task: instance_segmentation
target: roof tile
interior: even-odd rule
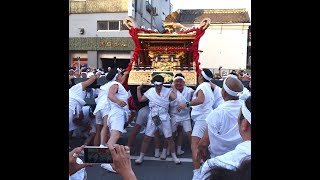
[[[190,23],[199,23],[205,18],[210,18],[212,24],[223,23],[221,24],[236,23],[250,23],[250,18],[248,12],[244,9],[180,9],[170,14],[165,18],[165,22],[169,22]]]

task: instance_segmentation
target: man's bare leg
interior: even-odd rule
[[[194,169],[199,169],[200,167],[200,159],[199,161],[197,157],[198,149],[198,144],[200,140],[200,138],[195,136],[192,136],[191,139],[191,145],[192,157]]]
[[[154,157],[159,158],[160,156],[160,134],[159,130],[155,130],[157,131],[154,133],[154,138],[155,152]]]
[[[97,124],[96,127],[96,136],[95,134],[93,145],[95,146],[99,146],[101,141],[101,132],[103,125]]]
[[[141,131],[139,130],[143,127],[141,125],[137,124],[135,124],[134,128],[133,128],[131,133],[128,139],[127,146],[131,147],[132,143],[135,141],[137,134]]]
[[[107,141],[109,140],[107,139],[109,135],[107,134],[109,134],[109,130],[107,124],[108,117],[107,115],[103,117],[103,126],[101,130],[101,134],[100,138],[101,136],[100,145],[101,145],[105,146]]]

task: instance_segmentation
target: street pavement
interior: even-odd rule
[[[182,150],[186,153],[180,156],[178,156],[182,163],[177,165],[173,162],[170,154],[165,161],[154,157],[154,143],[151,139],[148,150],[145,156],[144,161],[141,165],[136,165],[134,160],[138,158],[140,151],[142,140],[145,135],[139,133],[136,138],[136,142],[132,146],[130,155],[132,167],[136,175],[138,180],[172,180],[170,179],[179,180],[192,180],[193,171],[191,153],[190,145],[185,134],[184,139],[182,146]],[[100,167],[100,164],[95,164],[91,167],[86,167],[87,176],[87,180],[118,180],[122,179],[119,174],[112,173]],[[72,149],[76,147],[80,146],[85,142],[85,138],[78,137],[74,137],[69,140],[69,144]],[[131,132],[132,128],[128,127],[127,130],[128,132],[122,135],[117,144],[125,145]],[[161,153],[163,141],[163,136],[161,136],[161,140],[160,153]],[[84,158],[80,156],[81,160]]]

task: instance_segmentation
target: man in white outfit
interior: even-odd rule
[[[220,105],[210,113],[206,119],[208,126],[204,136],[199,143],[198,152],[198,157],[201,158],[206,159],[207,155],[207,149],[209,150],[211,158],[224,154],[229,151],[233,150],[238,144],[242,142],[242,139],[239,133],[237,119],[238,121],[239,110],[242,104],[239,98],[243,90],[243,84],[236,76],[230,75],[223,81],[222,96],[226,102]]]
[[[109,80],[106,91],[108,95],[107,102],[110,106],[110,110],[108,111],[108,115],[106,121],[104,121],[104,125],[106,124],[109,128],[110,136],[109,140],[107,142],[107,146],[109,147],[113,147],[113,145],[117,142],[120,137],[121,133],[125,132],[124,131],[124,125],[128,118],[129,109],[127,103],[128,105],[127,99],[128,101],[128,93],[121,83],[119,83],[123,81],[122,75],[123,77],[123,73],[116,68],[114,68],[109,72],[106,78]],[[112,172],[116,172],[113,168],[111,164],[101,164],[101,167],[106,169]],[[103,136],[102,131],[101,134]]]
[[[198,86],[193,94],[192,101],[189,102],[187,101],[184,103],[177,106],[177,110],[180,111],[180,110],[191,106],[192,107],[191,114],[191,118],[194,122],[194,125],[192,133],[191,146],[192,156],[194,169],[198,169],[200,166],[200,160],[197,158],[198,144],[201,138],[202,138],[207,127],[207,124],[205,120],[206,118],[212,110],[212,107],[214,103],[214,99],[213,95],[209,81],[213,78],[213,74],[209,69],[203,68],[203,69],[200,74],[199,72],[198,79]]]
[[[74,118],[79,118],[80,114],[80,113],[82,110],[82,106],[86,104],[86,103],[84,100],[86,93],[86,88],[96,81],[97,77],[95,74],[94,76],[92,76],[87,80],[83,82],[77,84],[73,86],[69,89],[69,134],[71,133],[77,128],[73,121],[74,121]]]
[[[182,127],[186,134],[189,142],[191,145],[191,134],[192,130],[190,113],[191,109],[190,107],[183,109],[179,111],[175,108],[179,105],[183,103],[188,102],[191,100],[194,90],[192,88],[185,86],[185,80],[184,76],[180,73],[179,73],[177,74],[176,74],[173,80],[174,86],[177,90],[177,98],[174,100],[170,102],[169,115],[170,113],[173,136],[177,131],[177,155],[181,155],[185,152],[181,149],[183,138]],[[165,159],[166,157],[166,151],[168,146],[168,142],[166,141],[165,140],[164,147],[164,148],[161,155],[161,159]]]
[[[239,132],[242,138],[242,142],[237,145],[234,150],[228,152],[222,155],[218,156],[212,158],[207,160],[200,169],[199,169],[194,173],[193,180],[197,180],[208,179],[206,178],[210,176],[210,171],[213,167],[218,166],[226,168],[232,170],[238,168],[242,161],[248,158],[251,158],[251,97],[250,95],[241,106],[237,122]]]
[[[142,163],[150,141],[157,129],[159,129],[163,132],[164,136],[167,140],[170,148],[173,161],[177,164],[180,164],[181,162],[176,156],[175,149],[175,145],[172,136],[170,117],[169,112],[168,114],[170,100],[176,99],[176,89],[169,88],[163,87],[164,79],[161,75],[157,75],[153,77],[152,81],[155,86],[146,91],[142,97],[141,90],[142,86],[141,85],[137,87],[137,96],[139,102],[143,102],[149,100],[150,113],[149,113],[145,136],[142,143],[141,148],[141,152],[139,158],[135,160],[136,165]]]
[[[106,122],[108,117],[108,113],[110,110],[110,105],[108,101],[108,91],[110,87],[110,83],[107,83],[99,87],[98,96],[95,100],[96,103],[96,107],[93,113],[94,116],[95,114],[96,122],[97,125],[96,128],[97,133],[94,140],[94,145],[106,145],[107,137],[109,135],[107,126]]]

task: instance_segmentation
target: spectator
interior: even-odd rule
[[[137,179],[135,174],[131,166],[130,153],[130,148],[126,146],[115,144],[114,146],[110,147],[109,147],[113,161],[114,164],[114,168],[120,175],[125,180],[135,180]],[[75,176],[79,171],[85,171],[84,167],[92,166],[92,164],[88,163],[78,163],[77,160],[80,153],[84,148],[86,146],[82,145],[84,146],[78,147],[69,152],[69,180],[71,180],[75,177],[78,178],[73,180],[78,180],[82,178],[86,179],[86,178],[79,176]]]
[[[245,157],[251,156],[251,97],[249,97],[241,106],[238,118],[238,129],[240,134],[242,138],[242,142],[236,146],[234,150],[228,152],[222,155],[218,156],[212,158],[207,160],[200,169],[196,171],[194,175],[193,180],[199,180],[206,179],[212,173],[208,173],[213,168],[217,166],[221,166],[225,168],[233,170],[240,166],[241,161]]]
[[[78,156],[83,149],[84,149],[84,145],[80,147],[78,147],[69,152],[69,180],[78,180],[82,179],[82,180],[86,179],[86,174],[85,167],[90,166],[92,165],[89,163],[83,163],[82,161]]]
[[[249,156],[250,157],[245,157],[243,158],[239,167],[233,170],[220,166],[216,166],[210,171],[211,175],[206,179],[209,180],[251,180],[251,157]]]

